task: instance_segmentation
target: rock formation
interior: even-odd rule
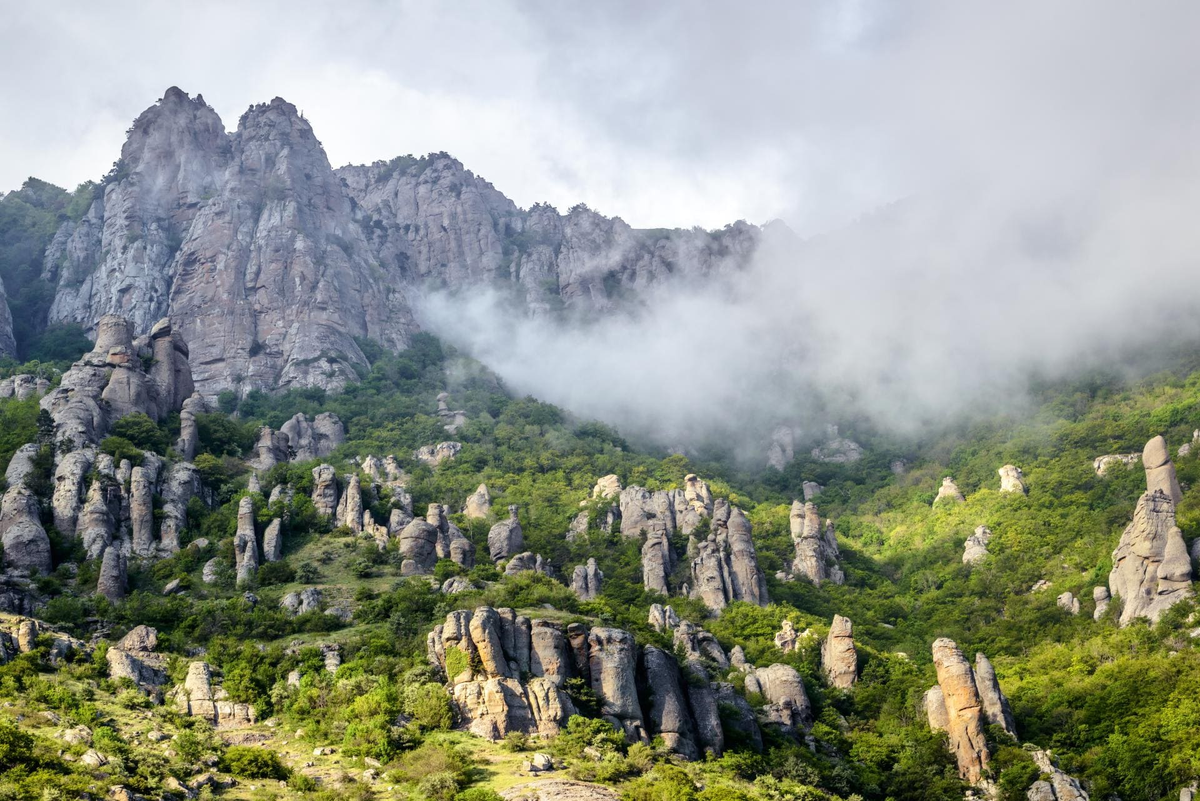
[[[543,560],[542,555],[529,552],[524,552],[513,556],[505,566],[504,575],[515,575],[522,572],[535,572],[547,575],[551,572],[549,564]]]
[[[282,536],[282,520],[276,517],[267,526],[263,535],[263,562],[273,562],[281,560],[283,543]]]
[[[463,510],[463,515],[469,519],[485,519],[491,514],[491,498],[486,484],[480,484],[474,493],[467,498]]]
[[[251,467],[262,472],[268,471],[276,465],[290,461],[291,455],[288,437],[281,431],[276,431],[264,425],[259,431],[259,436],[253,449],[253,455],[247,462]]]
[[[699,544],[697,554],[691,565],[692,586],[690,596],[700,599],[711,609],[718,611],[730,603],[738,600],[762,606],[769,603],[765,579],[757,560],[752,538],[751,524],[739,508],[730,506],[725,500],[715,502],[711,531],[706,540]]]
[[[180,435],[174,447],[184,461],[191,461],[194,457],[199,441],[199,431],[197,424],[196,415],[206,412],[206,406],[202,396],[198,393],[193,393],[190,397],[183,401],[180,413]]]
[[[112,603],[118,602],[125,598],[128,586],[126,557],[118,546],[110,545],[104,549],[99,574],[96,593],[104,597]]]
[[[643,652],[644,668],[647,686],[652,688],[651,699],[645,715],[649,736],[661,736],[665,745],[672,751],[690,760],[697,759],[700,754],[692,724],[692,716],[689,711],[679,668],[673,656],[653,646],[646,646]]]
[[[100,558],[106,548],[113,542],[113,535],[116,529],[116,522],[113,512],[113,488],[110,480],[105,475],[100,475],[92,481],[83,509],[78,518],[76,532],[89,559]]]
[[[1066,611],[1073,616],[1078,616],[1080,612],[1080,601],[1069,591],[1061,594],[1057,597],[1056,602],[1058,607]]]
[[[1191,564],[1181,532],[1175,522],[1175,506],[1167,492],[1159,487],[1140,496],[1132,521],[1124,531],[1112,557],[1113,567],[1108,579],[1112,597],[1119,598],[1124,602],[1119,621],[1122,626],[1140,616],[1156,622],[1163,612],[1180,600],[1191,596]]]
[[[180,714],[204,719],[216,728],[230,728],[250,725],[256,722],[256,715],[252,705],[228,701],[228,695],[222,687],[213,687],[211,667],[205,662],[197,661],[189,664],[187,675],[183,683],[174,689],[169,696]]]
[[[857,655],[852,634],[852,624],[849,619],[835,614],[831,626],[830,631],[822,646],[821,655],[822,669],[830,685],[842,689],[850,689],[857,679]]]
[[[1095,607],[1093,615],[1094,620],[1099,621],[1106,612],[1111,600],[1111,595],[1108,587],[1102,586],[1094,587],[1093,594],[1093,599],[1095,603]]]
[[[234,542],[236,582],[239,587],[249,584],[254,580],[259,564],[259,557],[255,529],[255,515],[252,498],[245,496],[239,502],[237,525]]]
[[[760,668],[752,668],[745,673],[746,692],[760,694],[766,700],[759,719],[765,724],[778,726],[786,734],[795,736],[808,731],[812,724],[812,708],[799,673],[789,665],[775,664]]]
[[[157,553],[159,543],[154,531],[153,508],[153,482],[146,468],[139,466],[131,470],[129,507],[133,554],[142,557],[151,557]]]
[[[448,459],[453,459],[462,449],[461,443],[448,441],[420,447],[413,454],[414,459],[423,463],[430,467],[435,468]]]
[[[437,415],[447,433],[454,435],[466,424],[467,420],[465,411],[461,410],[451,410],[448,403],[449,393],[443,392],[437,396]]]
[[[1103,476],[1110,469],[1118,465],[1129,467],[1138,462],[1141,458],[1141,454],[1137,453],[1131,453],[1127,454],[1109,454],[1098,457],[1093,460],[1093,468],[1098,476]]]
[[[82,357],[63,375],[59,387],[42,398],[40,405],[55,420],[55,441],[68,440],[75,450],[97,445],[115,421],[134,412],[143,413],[156,420],[164,420],[170,412],[181,408],[184,401],[193,391],[187,345],[168,320],[159,320],[149,336],[134,340],[132,323],[123,317],[108,315],[98,320],[93,350]],[[153,359],[149,373],[144,369],[142,355]]]
[[[110,646],[106,654],[110,677],[114,679],[125,678],[130,680],[143,691],[157,697],[160,695],[160,689],[167,681],[166,669],[168,661],[166,657],[155,652],[157,645],[157,631],[149,626],[136,626],[122,640]]]
[[[794,430],[789,426],[779,426],[773,431],[767,453],[767,464],[776,470],[781,471],[794,460]]]
[[[670,605],[652,604],[649,609],[648,623],[655,631],[662,632],[673,631],[679,624],[681,620]]]
[[[161,493],[163,500],[163,519],[160,527],[159,546],[161,552],[166,555],[177,553],[179,546],[179,536],[186,524],[188,504],[193,497],[203,497],[203,487],[198,470],[189,462],[177,462],[171,465],[162,484]]]
[[[1001,728],[1014,739],[1018,738],[1015,722],[1008,700],[1002,692],[992,664],[984,654],[977,652],[974,673],[975,683],[981,699],[984,715],[987,723]]]
[[[51,503],[55,528],[66,537],[75,537],[77,519],[83,504],[87,489],[86,478],[94,459],[94,452],[89,449],[73,451],[62,456],[55,470],[53,495]]]
[[[488,536],[489,556],[495,562],[510,558],[521,551],[524,543],[522,529],[518,519],[518,507],[511,504],[508,508],[508,519],[497,523],[491,527]]]
[[[830,425],[827,432],[830,439],[824,444],[812,449],[811,456],[818,461],[829,463],[851,463],[856,462],[862,458],[864,450],[860,444],[839,435],[838,426]]]
[[[280,607],[293,616],[307,613],[320,611],[320,606],[322,598],[322,593],[318,588],[309,587],[297,592],[290,592],[280,600]]]
[[[357,473],[353,473],[349,478],[337,506],[334,519],[335,525],[348,528],[355,534],[362,533],[363,527],[363,505],[360,479]]]
[[[399,549],[403,559],[401,569],[402,575],[431,574],[438,559],[449,559],[467,569],[474,567],[475,546],[457,527],[450,523],[444,508],[439,504],[430,504],[425,519],[417,518],[408,521],[399,532]]]
[[[933,658],[944,703],[945,718],[950,747],[957,760],[960,777],[972,785],[980,781],[991,757],[985,738],[983,704],[971,666],[955,643],[942,637],[932,644]]]
[[[934,501],[935,506],[939,502],[946,500],[960,503],[965,502],[965,498],[962,494],[954,481],[951,477],[944,477],[940,488]]]
[[[976,528],[971,536],[965,541],[962,559],[963,563],[972,565],[977,564],[984,560],[989,554],[987,546],[992,536],[992,531],[986,525],[981,525]]]
[[[823,491],[824,487],[816,482],[810,481],[803,481],[802,486],[803,499],[806,503],[811,501]]]
[[[5,492],[0,510],[0,541],[3,547],[4,564],[8,568],[46,574],[52,570],[50,541],[41,523],[38,502],[32,491],[22,483],[12,486]]]
[[[1015,493],[1025,494],[1027,489],[1023,479],[1023,473],[1021,469],[1011,464],[1006,464],[998,470],[1001,482],[1000,488],[1000,492]]]
[[[588,638],[591,687],[601,702],[601,715],[625,734],[628,742],[649,742],[637,693],[635,671],[636,667],[637,647],[631,634],[621,629],[598,627],[590,631]]]
[[[318,514],[328,517],[333,518],[337,510],[339,497],[339,491],[335,469],[331,465],[322,464],[312,469],[313,480],[312,500]]]
[[[572,590],[582,600],[587,601],[594,600],[601,592],[603,573],[599,570],[595,558],[589,558],[586,565],[579,565],[574,568],[571,585]]]
[[[1042,774],[1049,778],[1036,781],[1029,789],[1027,795],[1028,801],[1089,801],[1089,796],[1077,779],[1066,774],[1055,765],[1049,752],[1041,749],[1036,749],[1031,752],[1034,762]]]
[[[828,520],[823,528],[815,504],[809,502],[803,504],[797,500],[792,504],[789,520],[795,555],[792,565],[792,574],[819,585],[826,580],[841,585],[844,581],[844,575],[838,563],[840,555],[832,522]]]
[[[1148,441],[1142,453],[1142,461],[1146,476],[1147,493],[1151,494],[1162,489],[1176,506],[1182,501],[1182,492],[1177,479],[1175,469],[1170,457],[1166,441],[1162,436],[1157,436]]]
[[[344,426],[339,418],[333,413],[326,412],[316,415],[311,424],[305,415],[298,413],[282,425],[279,433],[286,437],[291,461],[301,462],[327,457],[338,447],[344,443],[346,438]]]

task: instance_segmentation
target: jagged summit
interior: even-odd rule
[[[56,289],[47,322],[74,322],[90,330],[106,314],[120,314],[141,334],[168,315],[192,345],[196,386],[210,400],[222,391],[271,390],[310,386],[339,389],[367,364],[357,341],[367,339],[401,350],[418,329],[411,302],[431,289],[470,293],[483,286],[510,285],[516,313],[545,315],[567,310],[601,313],[675,280],[706,280],[744,266],[759,244],[760,230],[741,221],[722,230],[635,230],[618,217],[606,217],[580,204],[563,214],[543,203],[524,210],[446,152],[333,169],[314,129],[294,105],[279,97],[248,107],[231,133],[204,99],[173,86],[135,119],[114,169],[103,179],[82,219],[63,222],[45,251],[43,277]]]

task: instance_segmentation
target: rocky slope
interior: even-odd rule
[[[417,328],[409,304],[430,288],[469,293],[491,285],[510,288],[520,310],[538,314],[569,308],[591,313],[607,311],[626,297],[676,278],[699,282],[744,264],[758,243],[759,229],[741,222],[719,231],[641,231],[578,205],[564,215],[543,204],[525,211],[445,153],[333,170],[313,130],[292,105],[279,98],[250,107],[231,134],[204,100],[173,87],[133,122],[119,159],[83,218],[63,222],[44,255],[44,278],[55,288],[49,321],[78,323],[91,331],[102,316],[115,313],[131,320],[135,334],[145,333],[156,320],[169,315],[193,348],[192,368],[198,389],[211,401],[220,392],[312,386],[340,388],[367,362],[356,340],[365,338],[399,350]],[[11,344],[0,311],[0,355]]]

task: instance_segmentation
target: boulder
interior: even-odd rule
[[[943,501],[947,501],[960,503],[965,502],[965,498],[951,477],[944,477],[934,501],[934,505]]]
[[[652,604],[649,609],[648,623],[655,631],[662,632],[672,631],[681,623],[680,619],[672,607],[668,605]]]
[[[443,594],[452,595],[467,591],[474,588],[470,580],[465,576],[454,576],[448,579],[441,585],[440,590]]]
[[[201,718],[218,728],[232,728],[252,725],[257,721],[253,705],[230,702],[224,688],[212,686],[212,668],[206,662],[198,661],[190,663],[185,681],[171,692],[171,696],[176,709],[180,714]]]
[[[535,572],[545,574],[549,574],[549,567],[540,554],[535,554],[531,552],[523,552],[512,557],[505,567],[505,575],[511,576],[523,572]]]
[[[106,654],[110,677],[115,679],[126,678],[132,681],[142,690],[153,695],[158,696],[159,688],[167,682],[167,658],[154,652],[157,646],[157,632],[152,627],[138,626],[133,629],[119,642],[109,648]]]
[[[594,558],[589,558],[586,565],[579,565],[574,568],[571,586],[573,591],[581,600],[588,601],[594,600],[600,594],[603,574],[599,569]]]
[[[822,669],[830,685],[842,689],[849,689],[857,680],[857,655],[852,634],[852,624],[849,619],[835,614],[831,626],[830,631],[822,647]]]
[[[430,574],[438,559],[436,551],[439,532],[437,528],[422,518],[415,518],[404,527],[399,536],[399,550],[403,558],[402,571],[403,575]]]
[[[333,518],[338,508],[339,491],[335,470],[331,465],[322,464],[312,469],[314,483],[312,493],[312,500],[318,514]]]
[[[974,565],[984,560],[989,554],[987,546],[992,536],[992,532],[986,525],[979,525],[974,532],[964,543],[963,563]]]
[[[746,673],[746,692],[761,694],[766,702],[759,717],[763,723],[778,726],[787,734],[796,735],[807,732],[812,727],[812,708],[799,673],[790,665],[775,664],[762,668],[756,668]]]
[[[1034,749],[1031,753],[1032,757],[1040,772],[1049,778],[1035,783],[1035,785],[1048,785],[1050,793],[1046,793],[1047,787],[1039,787],[1036,792],[1053,801],[1089,801],[1089,796],[1078,780],[1070,776],[1058,768],[1055,764],[1049,752],[1041,749]],[[1035,789],[1031,787],[1029,791],[1029,798],[1034,798]]]
[[[1067,591],[1059,595],[1056,600],[1057,606],[1074,616],[1078,616],[1080,612],[1080,602],[1071,592]]]
[[[311,424],[303,414],[299,413],[282,425],[280,431],[287,439],[292,461],[308,461],[329,456],[334,450],[345,442],[345,427],[336,415],[327,412],[316,415]]]
[[[949,719],[943,693],[940,685],[935,685],[924,693],[922,700],[922,706],[927,718],[929,727],[935,731],[949,731]]]
[[[322,595],[319,588],[309,587],[301,591],[288,593],[280,601],[280,607],[293,616],[311,612],[320,611]]]
[[[41,524],[38,502],[32,491],[23,484],[17,484],[7,489],[0,504],[0,541],[3,547],[4,564],[7,568],[47,574],[52,570],[50,540]]]
[[[220,566],[220,558],[214,557],[206,562],[202,570],[202,581],[207,584],[211,584],[216,582],[218,577],[218,573]]]
[[[1108,577],[1111,595],[1124,601],[1119,623],[1124,626],[1138,616],[1156,622],[1163,612],[1179,601],[1191,596],[1191,565],[1181,532],[1175,522],[1175,506],[1166,490],[1157,488],[1140,496],[1132,522],[1126,527],[1112,556],[1113,567]]]
[[[476,491],[468,497],[462,510],[465,517],[469,519],[485,519],[491,514],[491,498],[486,484],[480,484]]]
[[[982,700],[983,710],[987,723],[1001,728],[1015,740],[1018,738],[1014,717],[1008,700],[1002,692],[993,666],[985,655],[977,652],[974,672],[977,689]]]
[[[268,471],[276,465],[290,461],[290,448],[287,434],[264,426],[259,432],[259,436],[254,448],[253,456],[248,460],[248,464],[254,469],[264,472]]]
[[[823,491],[824,487],[816,482],[810,481],[804,481],[801,486],[802,490],[803,498],[806,503],[811,501]]]
[[[1175,469],[1170,457],[1166,441],[1162,436],[1157,436],[1148,441],[1142,453],[1142,461],[1146,476],[1147,493],[1153,494],[1157,490],[1162,490],[1176,506],[1182,501],[1182,492],[1177,479]]]
[[[521,551],[524,543],[522,529],[518,519],[518,508],[515,504],[508,507],[508,519],[491,526],[488,536],[489,555],[495,563],[510,558]]]
[[[1023,479],[1023,473],[1020,468],[1010,464],[1006,464],[998,470],[1001,482],[1000,492],[1025,494],[1027,489]]]
[[[239,587],[249,584],[254,580],[259,564],[259,557],[255,529],[255,515],[252,498],[245,496],[239,502],[237,525],[234,542],[236,582]]]
[[[985,739],[984,728],[983,702],[977,687],[971,666],[955,643],[947,638],[939,638],[932,645],[933,659],[944,701],[950,749],[955,756],[961,778],[972,785],[978,783],[983,776],[991,756]]]

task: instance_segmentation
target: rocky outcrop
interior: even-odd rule
[[[486,484],[480,484],[476,491],[467,498],[462,511],[465,517],[469,519],[485,519],[491,514],[491,498]]]
[[[96,581],[96,594],[106,597],[111,604],[124,600],[128,587],[128,578],[125,554],[121,552],[120,547],[113,544],[104,549],[104,554],[100,562],[100,577]]]
[[[673,656],[655,646],[645,646],[643,653],[645,681],[650,693],[650,702],[646,712],[646,725],[650,736],[661,736],[667,748],[689,760],[697,759],[700,755],[679,668]]]
[[[672,607],[668,605],[652,604],[649,609],[648,623],[655,631],[662,632],[666,632],[674,630],[680,624],[680,619]]]
[[[1182,501],[1182,494],[1170,456],[1166,441],[1162,436],[1157,436],[1148,441],[1142,453],[1142,461],[1146,476],[1147,493],[1153,494],[1157,490],[1163,491],[1176,506]]]
[[[1000,468],[998,472],[1001,481],[1000,492],[1007,493],[1016,493],[1025,494],[1027,491],[1022,470],[1014,465],[1008,464]]]
[[[589,558],[586,565],[578,565],[574,568],[571,585],[573,591],[582,601],[592,601],[601,593],[603,574],[599,569],[595,558]]]
[[[809,481],[803,481],[801,487],[802,487],[803,499],[806,503],[811,501],[823,491],[824,487],[817,482]]]
[[[781,630],[774,635],[774,644],[782,653],[789,653],[796,650],[797,646],[802,635],[797,632],[793,624],[790,620],[784,619],[781,623]],[[807,630],[804,634],[809,634]]]
[[[513,556],[505,566],[504,574],[511,576],[523,572],[535,572],[547,575],[551,573],[550,565],[538,554],[531,552],[524,552]]]
[[[835,613],[831,626],[830,631],[822,646],[821,655],[822,670],[830,685],[842,689],[850,689],[857,679],[857,653],[854,645],[851,620]]]
[[[575,711],[573,704],[559,686],[569,677],[578,675],[573,660],[563,658],[564,650],[560,639],[556,645],[553,631],[557,624],[537,626],[539,633],[536,647],[531,641],[533,626],[528,618],[520,617],[510,610],[482,607],[473,611],[450,612],[443,624],[431,631],[427,639],[429,659],[446,673],[454,703],[465,726],[476,735],[496,741],[512,731],[553,737]],[[533,677],[523,684],[520,680],[522,673]]]
[[[449,393],[443,392],[437,396],[437,415],[447,433],[454,435],[466,424],[467,420],[464,410],[451,410],[448,403]]]
[[[92,481],[83,510],[79,516],[77,524],[77,534],[89,559],[100,558],[111,543],[116,529],[116,518],[114,511],[116,492],[110,479],[103,475],[99,475]]]
[[[363,527],[363,506],[361,484],[358,474],[354,472],[349,478],[337,506],[334,519],[334,525],[348,528],[351,532],[357,534],[362,533]]]
[[[62,456],[55,470],[54,479],[54,488],[51,503],[55,528],[66,537],[75,537],[77,519],[82,507],[86,493],[86,477],[92,466],[94,452],[89,449],[73,451]]]
[[[1027,795],[1029,801],[1089,801],[1089,796],[1078,780],[1065,773],[1055,765],[1050,753],[1041,749],[1034,749],[1031,754],[1034,762],[1042,774],[1049,778],[1037,780],[1029,789]]]
[[[97,445],[117,419],[136,412],[143,413],[156,420],[165,419],[170,412],[179,409],[192,391],[191,374],[188,359],[188,346],[167,320],[160,320],[154,327],[150,337],[134,340],[132,324],[123,317],[108,314],[96,324],[96,340],[92,351],[86,354],[63,375],[59,387],[42,398],[40,405],[55,420],[55,441],[68,440],[75,450]],[[143,355],[152,360],[149,374],[143,364]]]
[[[298,592],[293,591],[284,596],[280,601],[280,607],[293,616],[320,611],[322,593],[318,588],[310,587]]]
[[[159,543],[154,531],[153,506],[153,482],[146,468],[139,466],[132,468],[130,481],[129,508],[133,553],[140,557],[150,557],[157,554]]]
[[[1098,476],[1103,476],[1112,468],[1118,465],[1126,467],[1130,467],[1138,462],[1141,458],[1141,453],[1130,453],[1126,454],[1109,454],[1098,457],[1093,460],[1093,468]]]
[[[1102,586],[1094,587],[1093,594],[1093,598],[1095,605],[1093,616],[1094,620],[1098,621],[1103,617],[1107,610],[1111,601],[1111,595],[1108,587]]]
[[[203,497],[204,490],[198,470],[190,462],[175,462],[170,467],[161,486],[161,493],[163,500],[163,519],[160,527],[159,544],[160,551],[165,555],[173,554],[179,550],[179,536],[186,525],[188,504],[193,497]]]
[[[1113,567],[1109,576],[1109,586],[1112,596],[1123,601],[1119,624],[1125,625],[1139,616],[1156,622],[1163,612],[1179,601],[1191,596],[1191,564],[1181,532],[1175,521],[1175,505],[1166,491],[1160,487],[1146,493],[1138,501],[1132,522],[1126,527],[1112,556]]]
[[[283,542],[282,531],[282,520],[276,517],[267,526],[263,535],[263,562],[276,562],[282,559]]]
[[[518,507],[511,504],[508,508],[508,519],[491,526],[488,536],[489,556],[495,563],[510,558],[522,550],[524,543],[522,529],[518,519]]]
[[[455,458],[462,448],[461,443],[448,441],[420,447],[413,454],[413,458],[434,469],[444,461]]]
[[[765,579],[757,560],[752,538],[751,525],[742,511],[723,500],[715,502],[711,532],[707,539],[698,545],[698,552],[691,565],[692,587],[690,596],[700,599],[711,609],[719,611],[733,601],[743,601],[764,607],[769,601]]]
[[[981,524],[965,542],[962,560],[964,564],[974,565],[983,561],[989,554],[987,546],[992,536],[991,529]]]
[[[157,697],[160,693],[160,689],[167,681],[167,658],[155,652],[157,645],[157,631],[149,626],[138,626],[133,629],[119,642],[109,647],[106,656],[110,677],[114,679],[127,678],[145,692]]]
[[[281,431],[277,431],[265,426],[259,430],[259,435],[253,450],[253,455],[247,462],[251,467],[265,473],[278,464],[288,462],[291,457],[289,441],[287,435]]]
[[[954,481],[951,477],[943,477],[942,484],[934,500],[934,504],[945,501],[961,503],[965,502],[965,498]]]
[[[636,687],[636,667],[637,647],[631,634],[621,629],[598,627],[592,629],[588,634],[589,668],[592,688],[601,702],[601,715],[625,734],[628,742],[649,742]]]
[[[186,679],[170,693],[169,699],[180,714],[203,719],[218,728],[233,728],[251,725],[256,722],[256,714],[252,705],[232,702],[223,687],[213,687],[213,669],[205,662],[197,661],[189,664]]]
[[[338,447],[344,443],[346,438],[344,425],[335,414],[328,412],[316,414],[311,424],[305,415],[298,413],[281,426],[280,433],[287,438],[290,461],[302,462],[327,457]]]
[[[237,586],[241,587],[253,583],[259,564],[259,558],[255,528],[255,514],[252,497],[246,496],[239,501],[236,532],[234,539],[235,569]]]
[[[1067,591],[1059,595],[1056,600],[1057,606],[1070,614],[1074,616],[1078,616],[1081,608],[1079,600],[1071,592]]]
[[[702,663],[721,671],[727,670],[730,664],[728,658],[716,637],[704,629],[686,620],[679,620],[673,630],[673,644],[676,651],[683,654],[688,664]],[[675,616],[672,609],[668,616]]]
[[[331,465],[323,464],[312,469],[313,480],[312,500],[318,514],[332,518],[338,509],[339,491],[335,469]]]
[[[802,503],[796,499],[792,505],[789,520],[795,555],[791,567],[793,576],[801,577],[819,586],[824,581],[840,584],[844,583],[844,575],[838,563],[840,555],[832,521],[827,521],[823,527],[816,506],[812,502]]]
[[[195,456],[199,441],[199,431],[196,416],[206,412],[206,405],[202,396],[198,393],[194,393],[183,402],[180,414],[180,435],[175,444],[175,449],[183,460],[190,462]]]
[[[777,726],[786,734],[797,736],[808,731],[813,723],[812,708],[799,673],[789,665],[775,664],[760,668],[750,668],[745,674],[746,693],[760,694],[765,700],[759,717],[762,724]]]
[[[943,693],[940,685],[935,685],[924,693],[922,700],[922,706],[926,715],[929,728],[935,731],[949,731],[949,718]]]
[[[983,710],[987,723],[1001,728],[1015,740],[1018,738],[1014,717],[1008,700],[1002,692],[994,669],[990,661],[983,653],[977,652],[974,671],[976,686],[980,696]]]
[[[779,426],[773,431],[767,453],[767,464],[776,470],[781,471],[794,460],[795,436],[792,426]]]
[[[950,748],[956,758],[960,777],[972,784],[978,783],[983,776],[991,757],[985,738],[983,704],[971,666],[955,643],[948,639],[942,638],[935,641],[932,646],[933,658],[944,703],[946,726]]]
[[[821,462],[842,464],[857,462],[862,458],[864,451],[861,445],[840,435],[836,425],[829,425],[828,430],[829,440],[824,444],[812,449],[811,454],[814,459]]]
[[[0,509],[0,542],[3,548],[4,564],[6,568],[48,574],[52,568],[50,541],[41,523],[38,502],[32,491],[22,483],[12,486],[5,492]]]
[[[401,568],[402,575],[431,574],[438,559],[450,559],[467,570],[474,566],[475,546],[455,525],[450,523],[443,506],[430,503],[425,519],[417,518],[408,521],[399,532],[399,549],[403,560]]]

